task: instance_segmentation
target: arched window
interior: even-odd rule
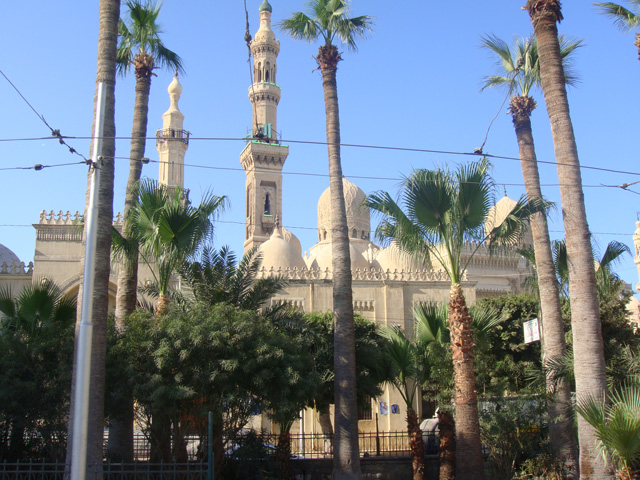
[[[265,82],[267,82],[267,84],[270,80],[270,71],[271,69],[270,62],[266,62],[265,67]]]
[[[265,82],[267,82],[267,84],[270,80],[270,75],[269,75],[270,73],[268,69],[265,72]]]
[[[271,215],[271,208],[270,195],[268,192],[265,197],[264,212],[265,215]]]
[[[352,238],[357,238],[357,230],[354,228],[352,231]]]
[[[327,238],[327,233],[325,230],[323,233],[323,240],[326,240]]]
[[[262,81],[262,67],[260,61],[258,64],[257,73],[257,83],[261,83]]]

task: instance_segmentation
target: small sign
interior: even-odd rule
[[[388,415],[389,413],[389,407],[387,402],[380,402],[379,406],[381,415]]]
[[[523,323],[524,335],[525,343],[528,344],[536,341],[540,341],[540,336],[539,323],[537,318],[533,319]]]
[[[399,405],[397,404],[392,404],[391,407],[391,413],[394,414],[399,414]]]

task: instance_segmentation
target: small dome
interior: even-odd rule
[[[9,266],[15,263],[16,265],[20,263],[19,257],[12,251],[4,245],[0,244],[0,266],[5,263]]]
[[[268,1],[269,0],[263,0],[262,4],[260,5],[259,10],[260,12],[265,11],[272,12],[272,8]]]
[[[274,231],[269,240],[262,244],[258,250],[262,256],[262,266],[269,270],[272,268],[277,271],[280,267],[283,270],[296,268],[299,270],[307,266],[294,245],[285,240],[281,228],[277,225],[274,229]]]
[[[328,268],[330,272],[333,270],[332,265],[333,256],[331,243],[321,243],[311,248],[311,254],[307,262],[310,268],[325,270]],[[352,271],[369,269],[370,266],[368,261],[360,250],[350,241],[350,253],[351,267]]]
[[[395,243],[393,243],[380,251],[375,259],[384,271],[390,270],[391,271],[411,271],[424,270],[426,267],[426,263],[410,257],[402,252]]]
[[[501,224],[509,215],[517,204],[517,202],[505,195],[504,197],[497,202],[494,206],[490,208],[487,214],[484,229],[486,235],[497,226]]]
[[[343,186],[348,229],[349,229],[349,238],[355,238],[368,240],[370,235],[370,217],[369,208],[363,205],[367,197],[364,191],[348,180],[343,178]],[[318,204],[318,233],[320,241],[331,241],[331,207],[330,188],[327,188],[320,197]]]
[[[174,94],[179,96],[182,92],[183,88],[179,81],[177,76],[174,76],[174,77],[168,88],[168,92],[170,95]]]

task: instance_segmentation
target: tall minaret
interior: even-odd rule
[[[239,157],[246,174],[246,208],[245,251],[266,242],[273,231],[276,217],[282,222],[282,169],[288,155],[288,147],[279,143],[277,129],[277,107],[281,97],[280,87],[276,83],[277,64],[276,60],[281,47],[271,27],[271,19],[272,7],[267,0],[260,5],[260,27],[250,45],[253,58],[253,83],[249,88],[249,98],[252,105],[252,122],[251,133],[247,139],[247,144]]]
[[[168,92],[170,97],[170,106],[168,111],[163,114],[163,129],[156,131],[156,145],[159,155],[159,183],[167,186],[171,188],[180,187],[184,187],[184,158],[189,142],[189,132],[183,129],[183,125],[184,115],[180,112],[178,104],[182,91],[182,87],[176,75],[168,88]]]
[[[634,261],[637,266],[640,281],[640,219],[639,217],[637,222],[636,220],[636,228],[635,232],[633,236],[634,248],[635,252]],[[640,293],[640,282],[636,284],[636,290]]]

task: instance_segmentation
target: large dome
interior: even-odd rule
[[[12,251],[4,245],[0,244],[0,266],[5,263],[10,267],[14,262],[17,266],[20,262],[19,257]]]
[[[301,270],[307,266],[294,245],[291,244],[284,238],[280,227],[276,226],[269,240],[262,244],[258,250],[262,256],[262,266],[269,270],[272,268],[277,271],[279,269],[285,270],[288,268],[293,269],[294,267]]]
[[[347,219],[347,223],[349,231],[349,238],[355,238],[368,240],[370,235],[370,217],[369,208],[363,205],[367,197],[364,191],[349,181],[343,178],[343,186]],[[331,210],[330,188],[327,188],[320,197],[318,204],[318,233],[320,242],[327,241],[331,241]]]
[[[309,268],[324,270],[328,269],[332,271],[332,243],[320,243],[312,248],[307,263]],[[349,243],[351,266],[352,271],[369,269],[370,266],[368,261],[361,250],[366,248],[368,244],[364,242],[350,242]]]

